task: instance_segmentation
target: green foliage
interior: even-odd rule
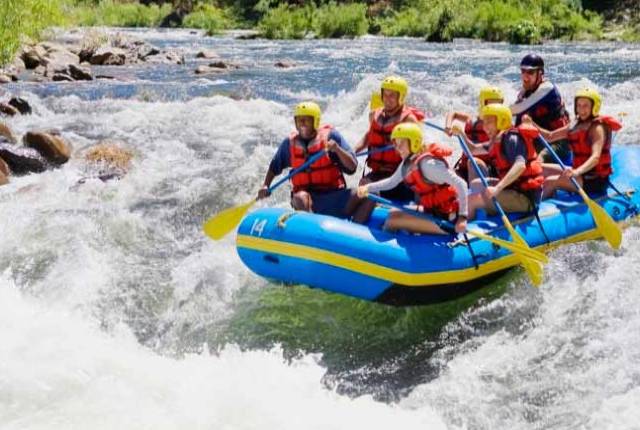
[[[141,27],[153,27],[158,25],[162,19],[171,12],[171,4],[165,4],[161,6],[154,4],[147,6],[137,3],[122,3],[111,0],[101,0],[93,4],[86,2],[78,3],[73,12],[71,18],[75,25],[86,26]]]
[[[21,43],[26,38],[36,40],[40,37],[43,30],[50,26],[61,25],[65,24],[65,0],[0,0],[1,4],[0,11],[0,65],[10,62]]]
[[[421,0],[378,21],[382,33],[389,36],[421,36],[434,41],[447,41],[455,37],[472,37],[490,41],[499,41],[508,40],[514,43],[524,43],[533,44],[540,43],[543,38],[551,38],[580,39],[590,37],[600,37],[603,20],[597,15],[590,12],[582,12],[574,0],[481,0],[477,1],[465,0]]]
[[[538,44],[542,42],[540,31],[532,21],[527,20],[523,20],[511,26],[509,34],[509,42],[512,44],[525,44],[529,45]]]
[[[199,4],[194,10],[194,11],[186,16],[183,22],[183,27],[205,29],[208,35],[212,35],[220,33],[221,30],[232,28],[235,24],[233,19],[227,11],[208,4]]]
[[[263,36],[269,39],[302,39],[309,33],[313,25],[313,18],[314,8],[310,6],[296,8],[285,5],[281,5],[276,8],[268,11],[258,25]]]
[[[369,26],[366,15],[366,5],[357,3],[340,5],[332,2],[317,9],[313,17],[315,33],[317,37],[328,38],[336,38],[346,36],[360,36],[366,33]]]
[[[420,10],[414,7],[410,7],[394,13],[389,17],[381,19],[379,23],[381,29],[381,33],[386,36],[398,36],[419,37],[431,34],[433,25],[425,15],[421,14]]]

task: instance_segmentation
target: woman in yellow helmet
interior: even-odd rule
[[[455,111],[448,114],[445,121],[445,133],[451,136],[454,134],[460,135],[465,141],[470,150],[476,159],[481,161],[483,165],[490,166],[489,153],[489,138],[485,131],[480,116],[474,119],[472,115],[464,112]],[[504,103],[504,96],[502,91],[499,87],[488,86],[481,89],[479,95],[479,112],[485,105],[496,103]],[[470,165],[465,153],[463,153],[455,165],[453,170],[470,184],[476,176]],[[458,126],[454,128],[454,121],[461,121],[464,125],[464,130],[458,130]],[[485,175],[490,175],[495,172],[485,171]]]
[[[570,180],[573,176],[589,194],[601,194],[605,192],[609,184],[609,177],[612,173],[610,152],[612,141],[612,132],[619,130],[623,126],[613,117],[600,115],[602,100],[598,91],[592,88],[584,88],[577,92],[574,99],[575,124],[570,124],[558,130],[550,131],[539,128],[543,136],[551,142],[568,138],[569,145],[573,158],[572,167],[564,170],[556,164],[545,164],[545,180],[543,197],[551,197],[557,189],[564,189],[570,191],[577,191]]]
[[[467,184],[449,168],[446,158],[452,153],[450,148],[435,143],[424,148],[422,130],[417,124],[404,123],[396,126],[391,134],[391,138],[397,152],[402,160],[394,173],[389,177],[379,181],[360,186],[358,190],[358,197],[364,197],[370,192],[380,192],[392,189],[402,182],[418,196],[421,209],[425,212],[449,221],[455,221],[455,231],[460,232],[466,231],[467,213]],[[447,234],[433,222],[401,211],[392,211],[384,226],[388,230],[395,231],[401,229],[416,233],[437,234]]]

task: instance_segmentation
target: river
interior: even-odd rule
[[[202,222],[220,210],[254,197],[276,146],[292,130],[292,105],[311,98],[323,105],[323,120],[336,126],[353,146],[366,130],[369,95],[387,74],[402,74],[412,86],[408,101],[428,111],[440,124],[449,109],[476,111],[478,89],[487,84],[501,86],[510,102],[518,92],[519,60],[530,48],[462,40],[449,44],[430,44],[417,39],[376,38],[288,41],[238,40],[231,36],[208,38],[183,30],[126,31],[159,47],[183,50],[187,65],[142,65],[102,68],[118,80],[80,83],[14,83],[0,89],[27,98],[35,113],[6,121],[18,136],[37,128],[58,128],[78,152],[104,138],[121,139],[136,151],[133,169],[122,181],[74,186],[82,174],[82,163],[75,158],[60,169],[12,179],[0,192],[0,429],[138,428],[247,429],[441,428],[456,429],[640,429],[640,288],[640,229],[633,225],[625,231],[623,249],[614,252],[602,241],[563,246],[551,253],[544,284],[536,290],[518,269],[472,296],[451,304],[397,309],[296,286],[286,288],[258,278],[242,265],[235,251],[233,234],[216,243],[202,235]],[[586,84],[597,85],[604,97],[603,113],[622,115],[624,126],[615,144],[634,145],[639,131],[640,45],[554,43],[535,48],[546,60],[548,76],[568,98]],[[207,47],[242,68],[215,75],[195,76],[195,53]],[[266,204],[287,205],[288,190],[283,187]],[[288,58],[296,67],[279,70],[273,63]],[[60,36],[77,39],[77,31]],[[348,180],[355,185],[360,172]]]

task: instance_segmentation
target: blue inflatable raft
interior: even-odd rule
[[[242,261],[255,273],[266,278],[289,284],[302,284],[368,300],[397,305],[438,303],[460,297],[486,285],[509,269],[519,264],[519,260],[509,251],[481,239],[471,239],[469,244],[449,236],[398,234],[387,233],[381,229],[389,209],[376,208],[367,226],[326,216],[277,208],[265,208],[254,211],[243,219],[237,233],[237,250]],[[579,196],[571,193],[559,193],[559,197],[543,201],[539,212],[544,232],[533,215],[523,218],[513,217],[515,228],[532,248],[544,249],[550,246],[599,238],[592,216]],[[637,216],[640,203],[640,147],[616,147],[613,152],[614,174],[610,180],[622,194],[610,188],[607,195],[595,198],[616,221],[623,222]],[[509,235],[498,218],[486,217],[469,223],[469,229],[479,229],[498,238],[510,240]]]

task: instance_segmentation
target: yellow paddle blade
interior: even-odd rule
[[[528,275],[533,285],[537,287],[542,283],[543,279],[543,270],[542,263],[524,257],[520,257],[520,261]]]
[[[602,235],[612,248],[617,249],[620,247],[622,240],[622,231],[619,226],[603,208],[590,198],[588,196],[583,189],[579,189],[580,194],[589,208],[594,219],[598,232]]]
[[[545,264],[549,261],[547,256],[543,253],[535,250],[531,248],[522,246],[515,243],[496,238],[492,236],[472,230],[468,230],[467,233],[471,235],[487,241],[509,250],[515,254],[523,255],[526,257]]]
[[[516,253],[518,256],[522,265],[529,276],[534,286],[539,286],[543,279],[543,269],[541,263],[528,258],[521,254]],[[530,248],[526,241],[516,232],[511,223],[505,215],[502,219],[505,226],[509,232],[514,242],[515,243],[523,247]]]
[[[240,222],[248,210],[255,204],[256,200],[252,200],[245,204],[226,209],[220,212],[211,218],[204,224],[203,229],[206,235],[210,237],[214,240],[219,240],[235,228]]]

